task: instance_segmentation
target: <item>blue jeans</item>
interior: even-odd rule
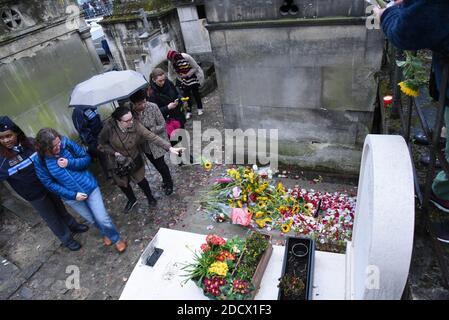
[[[120,236],[107,211],[104,205],[100,189],[97,187],[88,197],[85,201],[65,200],[67,204],[71,207],[86,220],[89,224],[93,225],[99,229],[103,236],[108,237],[114,245],[120,238]]]

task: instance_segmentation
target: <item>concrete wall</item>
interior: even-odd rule
[[[73,5],[74,1],[7,1],[1,4],[19,10],[25,22],[21,27],[13,30],[6,28],[1,22],[0,33],[0,80],[1,114],[11,116],[28,134],[33,135],[41,128],[47,126],[53,127],[62,133],[73,137],[77,136],[71,120],[72,110],[68,108],[69,97],[71,92],[76,84],[87,79],[102,70],[101,64],[93,48],[92,41],[82,19],[78,22],[81,30],[67,19],[70,12],[66,12],[68,6]]]
[[[358,171],[364,138],[371,130],[377,85],[373,74],[380,69],[383,45],[382,36],[380,30],[368,30],[359,15],[363,15],[365,5],[358,1],[323,1],[296,1],[300,9],[310,3],[314,12],[319,14],[315,19],[291,18],[281,19],[278,13],[282,1],[260,1],[247,6],[246,2],[218,0],[206,3],[210,35],[226,128],[247,128],[279,129],[279,161],[299,165],[304,168],[353,173]]]
[[[285,0],[212,0],[210,1],[205,1],[208,23],[240,21],[255,21],[276,19],[280,18],[279,9]],[[365,15],[366,1],[362,0],[294,0],[299,9],[298,15],[294,17],[303,18],[329,17],[348,16],[357,17]]]

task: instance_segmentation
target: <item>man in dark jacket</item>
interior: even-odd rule
[[[92,158],[97,158],[99,162],[105,177],[110,178],[110,175],[107,169],[107,160],[106,156],[103,152],[98,149],[98,136],[101,131],[103,127],[102,121],[96,109],[97,108],[89,108],[85,109],[81,108],[74,108],[72,115],[72,120],[81,140],[88,148],[88,152]]]
[[[446,96],[449,100],[449,88],[441,88],[442,77],[444,62],[449,56],[449,0],[405,0],[403,1],[396,1],[396,5],[385,9],[376,9],[378,15],[380,16],[382,28],[386,36],[394,46],[404,50],[432,49],[433,53],[433,66],[435,71],[435,75],[438,91],[446,90]],[[443,211],[449,213],[449,181],[444,171],[440,171],[436,177],[432,186],[431,202],[437,207]],[[445,231],[438,234],[438,240],[449,243],[449,232]],[[445,114],[445,126],[449,129],[449,113],[446,107]],[[449,160],[449,139],[446,138],[445,156]]]

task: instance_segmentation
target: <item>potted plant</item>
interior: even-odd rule
[[[314,261],[315,244],[314,240],[304,238],[288,237],[286,241],[284,257],[284,261],[281,278],[280,277],[278,287],[279,289],[278,300],[308,300],[312,298],[313,275]]]
[[[237,237],[227,240],[215,235],[208,235],[205,242],[201,247],[201,253],[194,252],[194,259],[193,263],[187,264],[183,268],[186,272],[187,281],[193,280],[203,291],[206,296],[212,299],[225,300],[236,300],[253,299],[259,289],[261,280],[269,259],[272,252],[272,246],[270,242],[270,237],[256,232],[250,232],[249,236],[244,240]]]

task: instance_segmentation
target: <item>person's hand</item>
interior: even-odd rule
[[[117,163],[124,163],[126,161],[126,157],[119,153],[120,152],[115,152],[115,155]]]
[[[76,196],[76,200],[79,201],[83,201],[87,199],[88,198],[87,194],[83,193],[77,192]]]
[[[182,155],[182,152],[186,149],[184,148],[178,148],[170,147],[169,151],[173,154],[180,156]]]
[[[381,8],[377,6],[374,6],[373,8],[374,16],[378,19],[380,20],[382,15],[385,10],[385,8]]]
[[[65,158],[59,158],[57,161],[58,166],[61,168],[66,168],[68,164],[68,160]]]
[[[169,104],[168,105],[168,109],[171,110],[176,108],[178,104],[178,101],[177,100]]]

